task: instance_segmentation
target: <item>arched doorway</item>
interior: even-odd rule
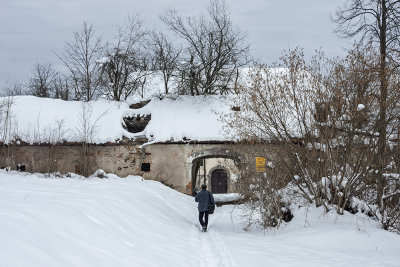
[[[237,166],[242,161],[240,155],[225,148],[210,148],[212,149],[204,150],[194,153],[187,159],[187,163],[191,164],[191,188],[195,188],[204,182],[204,183],[207,181],[203,180],[197,179],[198,174],[200,170],[204,166],[201,162],[208,159],[215,159],[219,158],[232,160],[233,164]],[[211,174],[215,169],[210,171],[207,176],[208,184],[209,187],[212,191],[211,180]],[[225,171],[227,180],[226,185],[226,191],[229,191],[229,173]],[[224,169],[219,167],[218,169]],[[203,173],[207,173],[204,170]],[[203,179],[203,177],[200,178]]]
[[[215,169],[211,174],[211,192],[214,194],[228,193],[228,174],[226,170],[222,169]]]

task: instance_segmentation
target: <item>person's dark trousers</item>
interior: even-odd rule
[[[205,225],[206,229],[208,224],[208,220],[209,212],[207,211],[202,211],[200,212],[199,213],[199,221],[202,227],[204,227]],[[203,216],[205,217],[205,221],[203,221]]]

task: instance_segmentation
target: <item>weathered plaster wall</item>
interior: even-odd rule
[[[15,170],[18,164],[25,165],[27,172],[34,172],[49,173],[58,171],[64,174],[69,172],[73,172],[83,174],[91,174],[98,169],[103,169],[105,172],[114,173],[122,177],[129,175],[140,175],[147,179],[157,180],[172,186],[183,193],[191,194],[192,170],[192,162],[200,157],[207,156],[211,156],[218,152],[229,154],[229,148],[233,145],[215,144],[152,144],[141,148],[139,144],[121,145],[103,145],[89,146],[87,156],[83,156],[83,150],[81,145],[20,145],[0,146],[0,167],[10,167]],[[215,159],[207,159],[207,176],[211,169],[221,163],[221,160]],[[150,163],[150,171],[144,173],[141,169],[142,163]],[[89,162],[85,168],[85,162]],[[233,168],[230,172],[234,172]],[[233,190],[231,186],[229,190]]]
[[[137,145],[122,145],[100,146],[89,146],[87,157],[83,153],[82,146],[76,145],[59,145],[55,146],[41,145],[12,145],[0,147],[0,167],[10,167],[15,170],[18,164],[25,165],[26,171],[31,172],[39,172],[46,173],[58,171],[62,173],[74,172],[81,174],[85,174],[85,167],[87,167],[87,173],[92,173],[100,168],[107,172],[112,172],[122,177],[132,174],[141,175],[140,167],[141,151]],[[89,163],[85,166],[85,162]]]
[[[189,194],[191,193],[192,185],[192,160],[204,154],[211,155],[217,150],[223,150],[228,154],[232,145],[218,144],[152,144],[144,148],[147,154],[146,160],[151,163],[151,172],[143,174],[145,178],[160,180],[167,184],[171,184],[180,191]],[[210,159],[206,172],[208,172],[219,163],[217,159],[213,161]]]

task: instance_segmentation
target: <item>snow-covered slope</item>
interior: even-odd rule
[[[219,96],[198,97],[184,96],[163,99],[153,98],[150,103],[140,109],[130,109],[127,102],[122,102],[99,100],[87,102],[67,101],[29,96],[18,96],[12,98],[10,129],[5,141],[7,143],[16,138],[25,142],[32,143],[80,142],[85,140],[91,143],[98,143],[117,142],[124,136],[130,138],[144,135],[151,141],[157,142],[172,141],[181,141],[187,139],[202,141],[215,140],[226,140],[223,130],[223,124],[220,118],[221,114],[229,111],[230,107],[227,98]],[[135,134],[127,132],[123,126],[123,117],[137,115],[151,114],[151,120],[144,132]],[[4,137],[2,128],[4,124],[0,115],[0,143]],[[0,98],[0,103],[8,99]]]
[[[10,175],[0,172],[0,266],[147,266],[180,266],[196,260],[187,240],[196,217],[194,204],[189,197],[168,188],[157,182],[144,181],[139,177],[117,178],[111,174],[111,179],[47,179],[34,175],[14,173]]]
[[[122,179],[110,174],[108,179],[90,178],[46,178],[42,175],[0,171],[0,266],[41,266],[82,266],[86,267],[117,266],[308,266],[399,266],[400,260],[399,250],[400,244],[400,236],[379,229],[377,224],[363,215],[349,215],[339,216],[333,213],[325,214],[322,209],[308,208],[301,208],[295,211],[293,221],[277,231],[247,233],[240,228],[241,211],[238,207],[228,206],[217,208],[215,214],[210,217],[209,229],[208,233],[201,233],[198,227],[196,205],[193,198],[177,192],[157,182],[143,180],[139,177],[129,177]]]

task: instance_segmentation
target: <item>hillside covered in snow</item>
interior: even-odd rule
[[[215,214],[210,216],[209,230],[206,234],[199,231],[197,207],[192,197],[177,192],[157,182],[144,180],[140,177],[128,176],[125,180],[108,173],[108,178],[84,178],[75,175],[65,178],[0,170],[0,266],[14,267],[25,266],[69,266],[99,267],[104,266],[209,266],[348,266],[399,266],[399,258],[400,236],[380,229],[379,224],[363,214],[352,215],[348,213],[341,215],[310,206],[296,207],[292,221],[277,229],[264,232],[245,232],[242,227],[243,206],[229,206],[217,207]]]

